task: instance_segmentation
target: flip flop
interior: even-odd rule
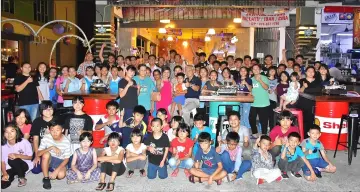
[[[138,172],[140,172],[140,176],[143,177],[147,176],[146,175],[146,173],[144,169],[142,169]]]
[[[189,171],[190,170],[184,169],[184,172],[187,178],[191,175]]]
[[[105,188],[106,184],[107,183],[100,183],[102,182],[98,183],[98,186],[96,188],[97,191],[101,191]]]
[[[134,172],[135,171],[129,170],[128,173],[127,178],[131,178],[133,176]]]
[[[114,189],[114,187],[115,183],[113,182],[109,182],[107,185],[106,191],[113,191]]]
[[[178,168],[174,170],[171,175],[173,177],[177,177],[177,176],[179,172],[179,168]]]

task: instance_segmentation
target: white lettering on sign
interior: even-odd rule
[[[315,116],[315,124],[319,125],[321,128],[321,132],[327,133],[338,134],[339,131],[341,118],[332,118],[317,116]],[[341,134],[345,134],[348,133],[348,128],[347,123],[345,120],[343,123]]]

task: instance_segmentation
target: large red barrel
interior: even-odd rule
[[[100,139],[105,136],[105,132],[104,130],[100,130],[96,131],[94,129],[95,125],[103,115],[107,114],[106,108],[106,104],[111,100],[104,99],[88,98],[84,98],[84,100],[85,104],[83,109],[85,113],[86,113],[92,118],[94,125],[93,130],[93,145],[91,145],[95,148],[102,148],[105,146],[104,145],[99,143]]]
[[[349,102],[316,102],[315,119],[315,123],[321,127],[321,135],[320,140],[323,144],[325,149],[330,150],[335,150],[339,131],[341,118],[343,114],[348,114],[349,106]],[[342,131],[340,135],[340,142],[347,142],[347,135],[348,131],[346,122],[344,122]],[[339,145],[337,150],[345,150],[345,147]]]

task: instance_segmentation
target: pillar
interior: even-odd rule
[[[254,27],[250,27],[249,32],[249,55],[253,58],[255,57],[254,53],[255,37],[255,29]]]
[[[279,42],[279,61],[275,61],[278,63],[280,63],[280,62],[282,58],[282,50],[285,49],[286,31],[286,27],[280,27],[279,29],[280,33]]]

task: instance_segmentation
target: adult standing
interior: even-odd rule
[[[136,84],[140,86],[140,91],[138,97],[138,104],[143,106],[146,110],[146,112],[143,119],[146,125],[148,125],[148,120],[149,114],[153,113],[154,107],[154,103],[155,102],[151,101],[151,96],[152,94],[155,90],[155,85],[151,78],[146,76],[146,65],[144,64],[140,64],[138,68],[138,75],[133,78],[135,80]]]
[[[267,74],[269,70],[269,68],[273,66],[273,56],[271,55],[266,55],[264,59],[264,66],[262,68],[262,72],[264,75],[268,75]]]
[[[165,109],[167,111],[168,121],[170,117],[171,119],[172,114],[170,114],[168,109],[172,102],[172,86],[170,80],[170,76],[171,72],[169,67],[165,66],[162,69],[162,78],[159,91],[161,95],[161,100],[156,103],[156,107],[157,111],[161,108]]]
[[[43,99],[42,95],[39,88],[39,84],[37,80],[30,76],[31,68],[31,64],[24,62],[21,67],[22,72],[23,73],[15,77],[14,83],[16,92],[18,92],[18,102],[19,108],[26,109],[29,113],[32,121],[36,118],[38,110],[39,99],[41,102]]]
[[[201,91],[200,89],[201,85],[201,81],[198,77],[194,76],[195,69],[193,65],[187,65],[186,68],[186,73],[187,77],[185,80],[185,85],[187,88],[187,92],[185,95],[185,103],[183,109],[183,116],[185,123],[191,126],[192,124],[190,116],[191,111],[199,107],[199,99]]]
[[[299,92],[303,93],[312,94],[320,93],[322,88],[321,83],[318,79],[315,78],[315,68],[311,66],[306,68],[306,78],[300,80],[299,82],[301,87],[299,91]],[[305,134],[310,130],[310,128],[314,123],[314,115],[313,108],[315,105],[315,101],[311,100],[305,98],[300,96],[298,100],[298,107],[303,111],[304,137],[307,138],[309,134]]]
[[[67,79],[65,79],[62,85],[62,89],[64,93],[72,92],[81,90],[80,89],[82,84],[80,80],[76,77],[76,71],[75,67],[69,67],[69,75]],[[64,100],[63,106],[66,107],[72,107],[73,103],[72,104],[72,100]]]
[[[36,80],[37,80],[39,84],[39,88],[44,100],[50,100],[50,92],[49,81],[49,77],[47,73],[47,67],[46,63],[42,62],[40,62],[37,67],[37,69]]]
[[[252,67],[252,71],[254,75],[251,79],[252,81],[252,94],[254,97],[254,101],[251,105],[249,117],[250,125],[252,129],[252,132],[254,136],[258,133],[256,118],[259,116],[260,124],[261,124],[262,134],[266,134],[267,132],[269,116],[270,111],[269,108],[270,105],[268,89],[269,89],[269,82],[268,78],[260,73],[260,67],[259,65],[255,65]]]
[[[140,89],[140,85],[139,87],[136,82],[133,78],[136,72],[136,67],[131,65],[126,68],[126,74],[125,78],[121,79],[119,82],[119,95],[121,99],[120,106],[121,110],[124,110],[124,115],[125,116],[121,117],[125,121],[133,115],[133,111],[134,107],[138,105],[138,97]]]
[[[149,62],[149,63],[145,65],[148,67],[150,67],[151,71],[151,74],[154,74],[153,73],[154,70],[159,69],[160,71],[160,68],[156,66],[155,61],[156,63],[156,56],[154,55],[150,55],[148,60]],[[154,79],[153,75],[152,75],[151,75],[151,79],[154,80]]]
[[[338,81],[343,81],[344,79],[341,73],[340,67],[341,69],[341,63],[337,63],[334,65],[336,66],[329,69],[330,76],[334,77],[334,79],[336,79]]]
[[[63,94],[63,85],[64,81],[68,78],[69,74],[68,70],[68,66],[63,66],[61,69],[61,76],[59,76],[56,80],[56,91],[58,95],[57,102],[57,108],[59,108],[63,107],[63,105],[64,101],[62,96]]]
[[[77,74],[83,76],[81,77],[85,77],[86,75],[86,71],[87,67],[92,66],[90,67],[94,67],[95,63],[93,61],[93,57],[92,53],[88,52],[85,57],[84,62],[80,64],[77,70]]]
[[[9,56],[8,59],[8,64],[3,65],[4,69],[6,72],[6,78],[15,78],[16,76],[16,74],[19,69],[18,65],[16,64],[15,63],[15,58],[13,56]]]

